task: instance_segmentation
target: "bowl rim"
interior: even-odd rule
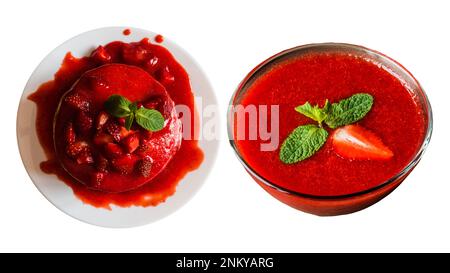
[[[304,198],[326,200],[331,200],[351,198],[371,193],[376,191],[397,181],[405,175],[408,175],[421,159],[430,141],[433,129],[433,117],[431,105],[427,96],[423,88],[418,81],[405,67],[395,60],[384,54],[375,50],[359,45],[346,43],[327,42],[323,43],[312,43],[296,46],[282,51],[270,57],[253,68],[239,84],[232,96],[229,105],[227,115],[227,130],[229,142],[232,147],[237,158],[253,178],[257,178],[263,184],[282,193],[293,195]],[[355,51],[362,51],[368,55],[380,57],[385,60],[396,66],[409,77],[412,82],[418,87],[416,92],[420,94],[423,100],[424,110],[428,119],[426,131],[423,139],[422,144],[408,164],[400,171],[389,179],[378,185],[365,190],[359,191],[353,193],[338,195],[317,195],[298,192],[280,186],[259,175],[246,161],[239,152],[234,139],[232,124],[232,107],[237,96],[242,89],[255,74],[269,65],[274,61],[289,54],[297,51],[314,49],[319,47],[344,48]]]

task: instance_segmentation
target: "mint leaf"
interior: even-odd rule
[[[318,122],[321,127],[322,120],[323,121],[326,119],[331,108],[331,106],[328,100],[326,100],[323,108],[320,108],[319,105],[312,106],[308,101],[304,104],[296,107],[295,110],[300,113]]]
[[[309,125],[299,126],[286,138],[281,147],[279,157],[281,161],[287,164],[291,164],[296,163],[309,157],[316,153],[323,145],[325,143],[328,136],[328,132],[324,129],[315,125]]]
[[[130,107],[131,102],[127,99],[124,97],[120,95],[112,95],[105,101],[104,106],[108,113],[115,117],[119,118],[128,116],[131,112]]]
[[[130,111],[133,112],[134,112],[138,109],[137,104],[138,103],[134,102],[130,104],[129,107]]]
[[[134,120],[134,113],[132,113],[126,117],[125,122],[125,127],[128,131],[130,130]]]
[[[156,110],[153,109],[149,109],[142,107],[138,109],[137,109],[135,113],[136,122],[142,127],[150,131],[157,131],[161,130],[164,126],[164,118],[160,112]]]
[[[325,122],[329,127],[333,129],[342,126],[350,124],[360,120],[370,111],[373,104],[373,98],[370,94],[364,93],[359,93],[347,98],[342,100],[337,103],[333,103],[331,106],[331,110],[328,116],[325,120]]]

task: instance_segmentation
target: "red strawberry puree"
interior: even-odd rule
[[[72,188],[76,196],[86,203],[98,207],[110,209],[111,204],[124,207],[133,206],[154,206],[164,201],[175,192],[177,184],[189,172],[197,169],[203,160],[203,154],[198,146],[196,138],[197,131],[193,130],[190,140],[182,138],[180,121],[174,107],[178,104],[187,105],[195,115],[194,100],[187,73],[166,49],[150,42],[147,38],[139,42],[133,43],[114,42],[99,47],[88,57],[76,58],[69,53],[65,56],[61,68],[57,71],[53,80],[42,85],[28,98],[37,104],[37,114],[36,125],[38,137],[48,159],[41,163],[41,168],[45,173],[54,174]],[[103,107],[104,102],[113,94],[119,94],[133,102],[137,102],[147,108],[159,110],[165,119],[164,129],[156,132],[147,131],[135,123],[128,132],[124,127],[123,120],[110,116]],[[195,126],[193,117],[191,126]]]
[[[241,100],[242,105],[280,105],[279,121],[280,137],[280,145],[297,126],[315,123],[312,120],[296,112],[294,108],[307,102],[322,105],[327,98],[333,103],[357,93],[367,93],[373,96],[374,102],[372,109],[363,119],[356,123],[377,135],[394,154],[389,160],[353,160],[339,156],[333,149],[331,137],[333,130],[325,126],[330,136],[323,147],[312,157],[294,164],[285,164],[279,160],[279,149],[269,152],[260,151],[261,140],[238,140],[235,135],[237,149],[245,161],[260,175],[269,181],[283,188],[300,193],[318,196],[333,196],[350,194],[367,190],[384,182],[402,170],[414,156],[423,141],[426,126],[422,111],[410,93],[400,80],[376,64],[360,57],[342,53],[322,53],[318,52],[292,58],[276,65],[256,80],[249,88]]]

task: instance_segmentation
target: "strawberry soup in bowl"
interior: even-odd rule
[[[360,46],[336,43],[324,43],[300,46],[276,54],[253,69],[241,83],[232,98],[228,118],[228,132],[231,144],[243,166],[253,179],[272,196],[294,208],[317,215],[327,216],[351,213],[365,208],[375,203],[393,191],[410,173],[420,160],[430,140],[432,129],[432,110],[426,95],[417,81],[405,68],[392,59],[378,52]]]

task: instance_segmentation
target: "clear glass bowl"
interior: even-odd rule
[[[385,197],[397,187],[409,174],[419,162],[430,140],[433,126],[432,113],[431,106],[425,93],[419,83],[410,72],[405,69],[401,64],[381,53],[361,46],[349,44],[337,43],[321,43],[298,46],[281,52],[271,57],[260,64],[251,71],[239,85],[232,97],[230,102],[231,106],[239,105],[242,97],[255,80],[268,71],[272,66],[292,57],[297,57],[307,53],[316,52],[341,52],[359,56],[374,61],[399,79],[408,88],[415,98],[423,113],[426,127],[426,132],[423,139],[422,144],[411,161],[398,173],[386,181],[375,187],[363,191],[345,195],[331,196],[323,196],[306,194],[286,189],[279,186],[264,178],[255,171],[250,164],[248,164],[239,152],[233,139],[234,135],[232,125],[232,111],[228,111],[228,134],[230,143],[238,158],[252,178],[266,191],[280,201],[290,206],[308,213],[325,216],[337,215],[351,213],[365,208],[375,203]]]

